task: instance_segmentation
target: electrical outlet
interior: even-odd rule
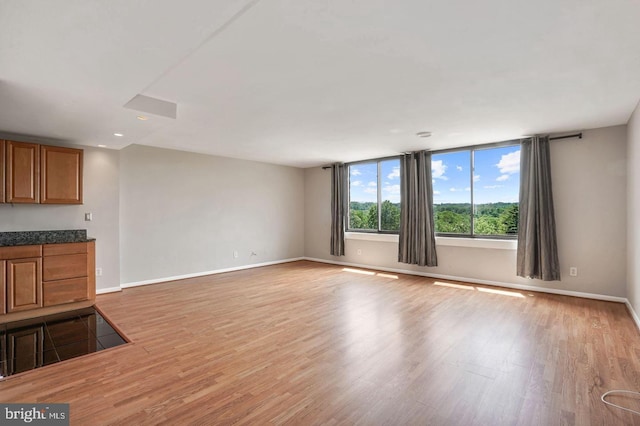
[[[250,256],[257,256],[257,252],[253,250],[250,251]]]
[[[233,258],[238,258],[238,252],[239,251],[235,250],[233,252]]]
[[[569,275],[572,276],[578,276],[578,268],[576,267],[570,267],[569,270]]]
[[[102,276],[102,268],[96,268],[96,276]]]

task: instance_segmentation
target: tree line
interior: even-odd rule
[[[516,235],[518,228],[518,203],[499,203],[476,204],[474,214],[474,234],[479,235]],[[471,203],[444,203],[434,205],[434,219],[436,232],[445,233],[471,234]],[[349,229],[365,229],[378,230],[378,204],[371,202],[350,202]],[[400,224],[400,203],[393,203],[386,199],[381,205],[381,230],[390,231],[398,231]]]

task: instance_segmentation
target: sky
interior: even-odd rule
[[[350,187],[351,201],[368,202],[377,202],[377,162],[372,163],[361,163],[350,166]],[[382,196],[382,201],[389,200],[394,203],[400,203],[400,162],[398,158],[381,162],[381,177],[382,184],[381,188]]]
[[[474,203],[479,204],[495,202],[518,202],[519,184],[520,146],[505,147],[476,150],[474,155],[475,169],[473,175]],[[432,155],[432,178],[435,204],[446,203],[470,203],[471,192],[470,151],[457,151]],[[377,162],[352,165],[349,170],[351,201],[370,202],[377,202]],[[395,203],[400,202],[400,191],[399,160],[393,159],[381,162],[382,200],[389,200]]]
[[[518,202],[519,188],[520,146],[509,146],[505,147],[476,150],[474,156],[475,168],[473,172],[474,203],[479,204],[501,202]],[[450,153],[436,154],[432,155],[432,170],[434,197],[434,204],[447,203],[470,203],[471,194],[470,151],[459,151]]]

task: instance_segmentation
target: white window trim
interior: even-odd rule
[[[477,248],[499,249],[508,250],[516,250],[518,241],[514,239],[493,239],[471,238],[447,237],[436,237],[436,246],[451,246]],[[397,243],[399,240],[399,234],[384,234],[360,232],[345,232],[345,240],[358,240],[382,242],[392,242]]]

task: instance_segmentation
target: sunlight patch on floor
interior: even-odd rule
[[[472,285],[467,285],[436,281],[434,283],[435,286],[439,286],[459,289],[470,290],[474,290],[485,293],[488,293],[506,296],[520,298],[526,298],[521,292],[515,291],[503,290],[495,289],[491,288],[479,287]],[[528,296],[533,296],[532,294],[528,294]]]
[[[379,276],[385,278],[396,279],[400,279],[397,275],[385,273],[378,273],[370,271],[366,271],[358,269],[352,268],[343,268],[342,270],[343,272],[347,272],[365,275],[374,276]]]

